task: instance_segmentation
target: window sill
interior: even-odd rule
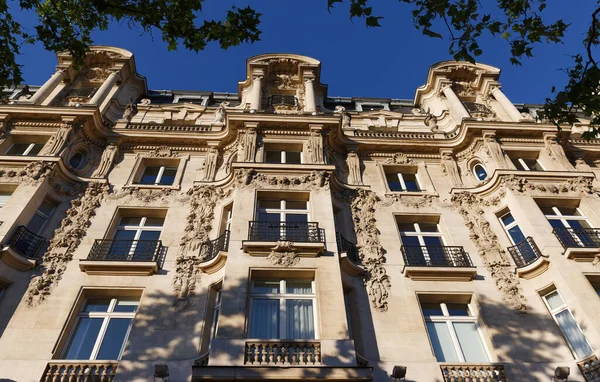
[[[521,268],[517,268],[516,272],[519,277],[525,279],[532,279],[544,273],[549,267],[550,263],[548,259],[544,257],[540,257],[530,264],[526,266]]]
[[[584,248],[573,247],[565,249],[564,256],[569,259],[580,262],[593,262],[596,258],[600,258],[600,248]]]
[[[153,261],[144,262],[124,261],[107,261],[85,260],[80,260],[79,269],[89,275],[102,275],[135,276],[150,276],[157,272],[159,268],[157,263]]]
[[[274,241],[243,241],[242,244],[243,251],[247,253],[251,256],[257,256],[261,257],[268,256],[277,246],[278,242]],[[295,252],[298,257],[316,257],[324,251],[325,246],[323,242],[292,242],[291,251]]]
[[[420,266],[404,266],[403,272],[405,276],[415,281],[447,281],[464,282],[471,281],[477,273],[476,267],[442,267]]]
[[[424,190],[421,191],[389,191],[385,193],[385,196],[395,197],[400,196],[419,196],[434,195],[438,195],[434,193],[430,193]]]
[[[135,184],[129,184],[124,186],[123,185],[123,189],[153,189],[158,190],[167,189],[176,190],[180,190],[180,185],[157,185]]]
[[[37,261],[34,259],[30,259],[21,255],[8,246],[4,246],[0,253],[0,259],[8,265],[17,270],[22,271],[27,271],[33,269],[37,265]]]

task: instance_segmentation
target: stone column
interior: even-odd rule
[[[512,103],[504,94],[498,86],[494,86],[490,92],[493,96],[508,114],[512,121],[517,122],[523,118],[520,113],[517,109]]]
[[[28,101],[34,104],[38,105],[42,103],[45,99],[61,82],[65,76],[65,70],[57,70],[45,83]]]
[[[88,104],[96,105],[100,105],[104,99],[108,94],[116,82],[118,74],[113,71],[109,75],[98,90],[94,95]]]
[[[262,76],[253,76],[252,87],[249,96],[250,109],[256,111],[261,109],[261,103],[262,91],[261,86],[262,86],[261,82]]]
[[[316,105],[314,89],[314,78],[306,78],[305,81],[305,91],[304,110],[305,112],[316,113]]]
[[[451,113],[455,114],[459,119],[466,118],[470,117],[470,115],[467,111],[462,103],[456,94],[455,94],[450,85],[446,85],[442,90],[442,91],[448,102],[451,109]],[[456,121],[459,122],[461,121]]]

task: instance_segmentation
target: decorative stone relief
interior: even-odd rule
[[[202,171],[203,175],[202,180],[207,181],[214,181],[218,165],[219,155],[219,151],[215,148],[209,148],[205,160]]]
[[[498,141],[497,141],[495,133],[490,132],[486,133],[484,132],[483,136],[484,140],[483,148],[486,153],[492,160],[497,168],[507,168],[507,164],[501,147]]]
[[[92,178],[105,178],[112,167],[114,163],[119,151],[118,146],[114,143],[109,143],[104,150],[98,166],[92,175]]]
[[[577,170],[587,172],[592,171],[590,166],[589,165],[585,160],[586,159],[579,157],[581,158],[576,158],[575,163],[575,167]]]
[[[411,164],[413,163],[411,159],[403,153],[397,153],[393,155],[393,157],[387,159],[384,163],[385,164]]]
[[[499,198],[490,201],[465,191],[452,196],[451,203],[463,217],[470,232],[470,237],[474,242],[479,250],[479,255],[483,260],[484,265],[494,280],[498,289],[502,292],[504,300],[516,311],[522,313],[526,313],[527,309],[525,297],[523,296],[518,278],[515,273],[514,268],[510,263],[505,252],[498,243],[498,238],[490,227],[489,222],[485,219],[484,211],[482,206],[489,206],[499,202]]]
[[[273,175],[258,173],[251,169],[236,169],[236,187],[241,188],[265,188],[276,189],[307,188],[316,192],[329,190],[329,174],[325,171],[313,171],[309,174],[295,176]]]
[[[546,153],[565,170],[569,170],[574,169],[567,157],[563,148],[558,141],[558,137],[553,134],[548,134],[544,136],[544,142]]]
[[[8,119],[9,115],[7,114],[0,114],[0,139],[5,139],[7,134],[8,128]]]
[[[136,103],[129,103],[126,107],[123,115],[123,119],[127,120],[129,123],[133,117],[138,113],[138,108]]]
[[[348,184],[363,185],[362,178],[360,160],[357,153],[353,152],[348,152],[346,162],[348,169]]]
[[[240,141],[240,147],[238,151],[242,155],[238,154],[238,160],[245,162],[254,162],[256,153],[257,133],[256,128],[248,128],[243,135]]]
[[[430,112],[428,108],[424,121],[425,125],[429,127],[432,132],[438,132],[439,130],[438,122],[438,118]]]
[[[457,163],[451,151],[444,150],[441,154],[441,163],[442,171],[445,175],[449,177],[452,182],[453,186],[462,186],[463,184]]]
[[[187,217],[187,223],[179,247],[179,251],[175,263],[175,273],[173,281],[173,288],[176,296],[173,305],[176,309],[182,310],[188,307],[190,303],[189,300],[193,295],[196,284],[199,280],[201,271],[198,265],[204,261],[199,250],[202,244],[209,240],[209,235],[211,231],[214,217],[214,210],[218,202],[228,195],[222,188],[209,185],[196,185],[187,192],[190,207],[190,211]]]
[[[324,163],[323,150],[323,137],[321,131],[316,129],[311,129],[310,136],[308,143],[308,149],[310,156],[311,163],[320,164]]]
[[[49,140],[40,154],[40,155],[44,155],[53,156],[59,154],[65,146],[68,139],[71,135],[73,131],[73,122],[68,122],[62,124],[56,132]]]
[[[118,200],[125,199],[120,202],[126,204],[130,201],[135,201],[142,204],[159,203],[163,204],[172,202],[173,196],[176,192],[172,189],[149,189],[141,187],[132,186],[121,189],[120,191],[108,196],[108,199],[113,200]]]
[[[226,108],[229,104],[230,103],[226,101],[221,103],[220,103],[216,110],[215,111],[215,117],[214,122],[221,123],[223,123],[225,119],[226,113]]]
[[[376,227],[375,211],[376,205],[380,200],[378,196],[373,192],[369,190],[359,189],[351,202],[351,209],[357,241],[357,247],[359,252],[359,256],[366,271],[366,276],[365,283],[370,299],[372,307],[379,312],[385,312],[388,308],[387,300],[389,296],[390,280],[383,265],[385,261],[384,254],[384,250],[379,241],[379,231]]]
[[[546,182],[529,182],[526,177],[513,175],[504,175],[501,181],[503,186],[507,189],[521,193],[530,192],[554,194],[565,193],[575,193],[583,196],[590,195],[594,195],[596,191],[593,186],[593,178],[579,177],[571,178],[563,182],[546,183]]]
[[[267,257],[267,260],[271,262],[274,265],[286,267],[290,267],[296,265],[300,259],[297,254],[294,247],[294,243],[290,241],[277,241],[276,246],[272,248],[270,253]]]
[[[12,170],[0,169],[0,178],[13,178],[22,185],[34,185],[46,178],[54,167],[54,163],[45,161],[35,161],[28,164],[23,168],[19,170],[17,169]]]
[[[81,196],[71,201],[71,206],[66,212],[66,217],[62,220],[60,228],[55,231],[48,248],[42,259],[43,273],[33,278],[26,296],[26,301],[29,306],[34,306],[44,301],[61,278],[68,264],[73,258],[73,254],[85,235],[90,224],[90,220],[95,214],[96,209],[101,205],[101,201],[109,194],[110,188],[108,184],[99,182],[90,182]]]
[[[337,114],[341,114],[341,126],[342,128],[346,128],[350,127],[351,123],[351,118],[349,114],[345,111],[345,107],[341,106],[335,106],[334,113]]]
[[[145,156],[150,157],[164,158],[171,157],[178,157],[179,153],[166,146],[162,146],[156,148],[145,154]]]
[[[394,193],[390,194],[386,194],[384,199],[382,202],[382,206],[391,206],[392,204],[397,203],[403,206],[416,209],[428,206],[431,206],[439,200],[439,196],[427,194],[423,195],[403,195],[400,193]]]

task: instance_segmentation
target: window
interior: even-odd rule
[[[47,223],[54,212],[57,205],[51,200],[45,199],[40,205],[32,218],[27,225],[27,229],[35,234],[40,235],[43,231]]]
[[[471,305],[466,303],[440,302],[422,302],[421,307],[431,344],[436,358],[438,362],[467,362],[471,363],[491,361],[485,345],[477,322],[477,318],[474,314]]]
[[[285,239],[294,241],[309,241],[309,235],[317,233],[310,229],[308,202],[307,200],[294,200],[290,199],[284,200],[261,199],[258,201],[257,218],[260,226],[258,233],[263,241],[276,241],[281,239]]]
[[[528,264],[536,260],[538,256],[536,252],[532,247],[527,240],[518,224],[510,212],[508,212],[500,216],[500,221],[512,244],[518,249],[518,253],[524,262]]]
[[[81,152],[77,151],[79,152],[76,152],[70,157],[69,162],[69,166],[74,169],[79,169],[82,165],[84,163],[85,155]]]
[[[89,298],[83,305],[77,316],[75,324],[62,357],[67,360],[119,360],[126,344],[134,317],[139,304],[139,298]]]
[[[160,245],[159,240],[164,221],[164,217],[130,216],[123,216],[120,219],[114,233],[112,243],[107,257],[121,258],[134,261],[153,258]]]
[[[303,161],[303,156],[301,150],[293,150],[291,149],[287,150],[283,150],[267,149],[265,155],[265,163],[276,163],[297,164],[301,164]]]
[[[266,279],[262,280],[253,280],[251,290],[250,318],[248,338],[265,339],[316,339],[316,334],[315,324],[316,320],[315,301],[315,288],[314,281],[310,280]]]
[[[544,167],[540,163],[537,158],[510,157],[511,160],[517,170],[526,171],[545,171]]]
[[[349,339],[353,340],[353,333],[352,318],[350,306],[350,300],[351,296],[349,295],[353,292],[350,289],[344,288],[344,299],[346,315],[347,325],[348,325]]]
[[[2,191],[0,191],[0,210],[2,209],[9,199],[12,194],[12,192]]]
[[[386,107],[382,104],[361,104],[362,110],[363,111],[373,111],[384,110],[385,108]]]
[[[10,147],[6,153],[6,155],[19,156],[34,156],[38,154],[41,150],[45,144],[39,143],[15,143]]]
[[[221,299],[222,291],[223,290],[219,289],[215,291],[215,302],[213,310],[212,320],[211,327],[211,334],[210,336],[211,340],[214,339],[217,333],[218,327],[218,321],[220,313],[221,307]]]
[[[416,221],[414,217],[397,216],[397,223],[403,248],[403,252],[406,256],[406,260],[412,265],[443,265],[448,263],[444,249],[445,244],[443,238],[443,234],[439,228],[439,217],[432,217]]]
[[[476,163],[473,167],[472,171],[476,178],[481,181],[485,180],[488,176],[488,174],[484,166],[480,163]]]
[[[139,184],[150,185],[173,185],[174,183],[177,172],[177,167],[159,166],[146,166],[139,181]]]
[[[392,169],[386,169],[385,174],[387,183],[390,191],[395,192],[418,192],[422,191],[417,176],[416,171],[405,171],[401,172],[389,171]]]
[[[540,205],[540,208],[551,225],[554,229],[555,234],[559,237],[562,242],[567,244],[568,247],[596,247],[600,246],[600,239],[595,231],[591,230],[592,227],[588,220],[578,207],[560,206],[548,206]]]
[[[555,290],[543,296],[543,299],[546,305],[567,342],[568,345],[576,359],[584,358],[592,353],[592,350],[579,326],[572,315],[558,291]]]

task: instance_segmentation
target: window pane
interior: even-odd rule
[[[286,151],[286,163],[291,164],[300,164],[301,162],[301,153],[299,152]]]
[[[281,152],[279,151],[273,151],[267,150],[269,151],[266,151],[265,159],[266,163],[281,163]]]
[[[116,312],[136,312],[137,308],[139,304],[139,300],[137,299],[119,299],[116,304],[113,311]]]
[[[308,215],[306,214],[289,214],[289,213],[285,215],[286,219],[286,223],[301,223],[308,222]]]
[[[47,219],[38,214],[34,214],[34,215],[30,221],[27,225],[27,229],[36,234],[40,234]]]
[[[38,211],[47,216],[49,216],[53,213],[55,206],[55,205],[47,201],[43,201],[38,208]]]
[[[415,228],[413,223],[398,223],[399,230],[402,232],[415,232]]]
[[[556,213],[552,207],[540,207],[541,211],[545,214],[543,215],[551,216],[555,216],[556,214]]]
[[[424,237],[425,246],[430,247],[439,247],[443,246],[443,241],[442,243],[441,237]],[[443,257],[444,257],[443,253],[442,256]]]
[[[438,362],[457,362],[458,358],[451,339],[447,324],[443,322],[427,322],[426,324],[432,346],[434,350],[434,353]]]
[[[520,228],[518,225],[514,226],[508,230],[508,232],[514,243],[517,244],[525,240],[525,237]]]
[[[312,282],[310,281],[289,281],[287,282],[286,283],[286,293],[297,294],[311,294],[313,293],[312,288]]]
[[[44,145],[42,144],[34,144],[34,145],[27,155],[29,156],[33,156],[38,154],[40,152]]]
[[[555,219],[548,219],[549,222],[553,228],[564,228],[566,227],[562,221],[563,220]]]
[[[533,170],[538,171],[544,171],[544,168],[543,168],[538,160],[534,160],[536,161],[529,167]]]
[[[76,326],[75,330],[68,347],[64,358],[68,360],[89,360],[99,332],[104,319],[100,318],[80,318]]]
[[[166,167],[163,172],[161,179],[159,183],[161,185],[172,185],[174,182],[177,171],[177,168],[171,167]]]
[[[79,167],[82,163],[84,159],[84,157],[82,153],[81,152],[76,152],[71,158],[70,157],[69,164],[72,168],[76,169],[80,168]]]
[[[120,221],[119,225],[124,226],[139,226],[141,223],[141,217],[122,217]]]
[[[590,228],[589,224],[584,220],[567,220],[568,224],[572,227],[570,228]]]
[[[443,312],[439,303],[421,303],[421,307],[423,314],[425,317],[434,316],[443,316]]]
[[[404,182],[405,182],[407,192],[408,191],[420,191],[420,189],[416,176],[416,174],[402,174]]]
[[[289,299],[286,302],[287,323],[286,326],[286,337],[289,339],[315,339],[314,328],[313,300]]]
[[[249,337],[259,339],[279,339],[279,300],[271,299],[253,299],[251,306],[252,313],[250,319]]]
[[[525,169],[517,158],[511,158],[511,161],[518,171],[519,170],[526,170],[526,167]]]
[[[83,312],[107,312],[111,301],[111,299],[88,299],[84,307]]]
[[[577,216],[581,216],[578,211],[577,208],[573,207],[557,207],[557,208],[563,216],[564,215]]]
[[[6,155],[22,155],[29,146],[29,143],[16,143],[7,151]]]
[[[305,201],[286,201],[286,209],[293,209],[306,210],[307,208],[307,202]]]
[[[479,180],[484,180],[486,179],[488,175],[487,172],[483,166],[479,164],[478,164],[474,167],[474,171],[476,175]]]
[[[555,291],[544,297],[546,300],[551,310],[553,310],[561,307],[565,305],[564,301],[558,293],[559,292]]]
[[[569,310],[564,310],[556,315],[556,319],[561,330],[575,353],[577,358],[582,358],[592,353],[592,350],[586,340],[584,335],[577,325]]]
[[[151,227],[149,226],[156,227],[162,227],[165,219],[163,218],[147,218],[145,223],[144,226]]]
[[[279,293],[280,289],[280,282],[278,281],[254,281],[253,286],[252,293],[268,294],[269,293]]]
[[[537,162],[537,160],[535,159],[524,159],[524,158],[522,159],[530,170],[534,171],[538,171],[538,168],[536,168]]]
[[[145,168],[142,176],[139,182],[141,184],[148,184],[150,185],[155,184],[160,168],[161,167],[151,166]]]
[[[279,200],[260,200],[259,203],[259,208],[266,209],[280,209],[281,207],[281,201]]]
[[[401,240],[403,245],[408,246],[421,246],[421,244],[419,241],[417,236],[407,236],[401,235]]]
[[[421,223],[419,225],[421,231],[424,232],[439,232],[437,224]]]
[[[95,359],[102,360],[118,360],[120,357],[120,353],[123,345],[127,338],[127,333],[132,319],[128,318],[112,318],[109,322],[108,326],[98,353]]]
[[[476,326],[475,323],[463,322],[454,322],[453,325],[464,357],[466,362],[489,362],[489,359],[485,350],[483,343]]]
[[[386,178],[390,191],[395,192],[403,191],[401,184],[398,178],[398,174],[394,173],[386,173]]]
[[[515,221],[513,217],[512,218],[512,214],[508,213],[508,214],[502,216],[501,219],[501,220],[505,226],[507,226]]]
[[[262,221],[279,222],[281,218],[280,214],[278,213],[268,213],[260,212],[258,215],[258,221]]]
[[[466,304],[447,303],[446,306],[448,310],[450,316],[471,316],[469,309],[467,304]]]
[[[147,240],[154,241],[159,240],[161,232],[159,231],[141,231],[141,236],[140,234],[139,240]]]

